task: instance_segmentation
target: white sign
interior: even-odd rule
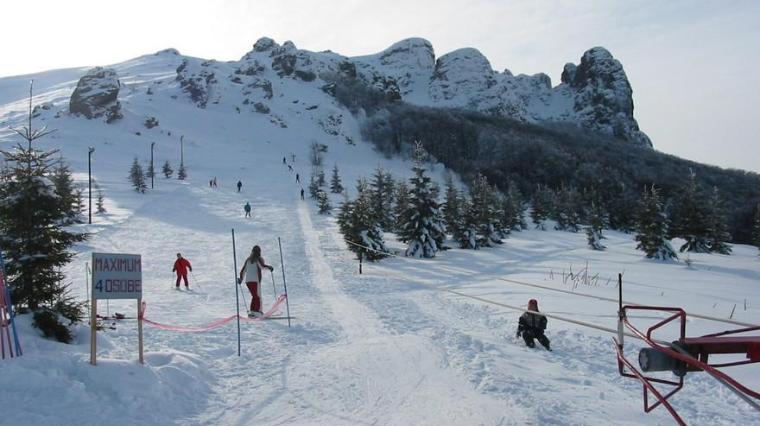
[[[92,299],[142,299],[142,291],[141,256],[132,254],[106,253],[93,253],[92,266]]]

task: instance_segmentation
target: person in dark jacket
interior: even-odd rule
[[[238,192],[240,192],[242,187],[242,183],[240,180],[237,182],[237,186]]]
[[[536,314],[529,312],[525,312],[520,318],[517,333],[517,337],[522,337],[528,347],[535,347],[534,339],[538,340],[547,350],[551,350],[549,340],[544,334],[547,324],[547,319],[544,315]],[[531,299],[528,304],[528,310],[530,311],[539,312],[538,307],[537,300]]]
[[[247,218],[251,217],[251,206],[249,202],[246,202],[245,206],[244,204],[245,217]]]
[[[177,253],[177,259],[174,264],[172,272],[176,272],[177,276],[176,284],[176,288],[179,289],[181,280],[184,280],[184,282],[186,289],[189,289],[187,274],[188,270],[192,272],[192,267],[189,261],[182,257],[181,253]]]

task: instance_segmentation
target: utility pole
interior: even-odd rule
[[[88,210],[89,216],[89,224],[92,224],[92,188],[91,165],[91,157],[96,148],[90,146],[88,153],[88,176],[89,190],[88,194],[89,198],[89,206]]]

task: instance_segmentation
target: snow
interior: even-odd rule
[[[543,312],[615,329],[617,304],[579,294],[616,299],[615,277],[623,272],[626,301],[682,307],[693,313],[728,318],[760,324],[760,262],[756,248],[736,245],[732,256],[690,254],[690,263],[647,261],[630,235],[605,230],[605,251],[589,250],[584,233],[531,230],[513,233],[501,246],[476,250],[446,249],[430,260],[395,257],[364,265],[360,276],[356,259],[341,239],[333,216],[319,216],[313,200],[301,201],[295,172],[305,181],[312,168],[307,161],[311,142],[326,144],[325,169],[337,164],[347,187],[379,166],[399,177],[411,177],[411,162],[384,158],[359,136],[359,123],[318,88],[319,84],[278,77],[269,67],[256,77],[270,79],[274,89],[270,114],[233,110],[241,98],[226,77],[236,66],[214,62],[218,88],[205,110],[197,108],[174,80],[175,70],[185,57],[167,54],[145,56],[114,66],[124,86],[120,95],[125,118],[112,124],[67,115],[67,100],[77,81],[70,70],[47,72],[35,86],[35,100],[51,101],[55,106],[33,122],[59,130],[39,141],[39,149],[59,148],[74,172],[74,178],[86,187],[88,146],[95,147],[92,172],[105,197],[106,215],[93,215],[93,224],[81,226],[92,238],[76,247],[77,256],[65,272],[75,294],[84,301],[87,293],[85,270],[93,252],[141,253],[147,317],[156,322],[196,328],[236,313],[231,228],[236,230],[237,268],[255,243],[276,272],[265,275],[262,287],[264,311],[282,291],[284,267],[293,327],[282,321],[241,322],[242,352],[238,357],[235,322],[205,333],[179,333],[145,326],[145,365],[137,363],[137,328],[134,320],[108,321],[116,326],[98,333],[98,366],[89,365],[89,327],[77,326],[73,345],[65,345],[42,339],[27,315],[18,317],[23,357],[1,360],[0,424],[157,425],[333,425],[558,424],[563,425],[672,424],[670,416],[661,408],[644,415],[639,382],[619,377],[610,333],[550,319],[547,334],[555,351],[527,348],[515,335],[519,312],[452,293],[456,292],[510,306],[523,306],[534,297]],[[688,373],[684,390],[673,398],[674,405],[689,423],[718,425],[752,424],[758,413],[704,374]],[[147,165],[153,141],[157,171],[167,158],[177,173],[182,135],[189,180],[180,181],[157,174],[154,189],[140,195],[131,188],[126,176],[134,156]],[[13,87],[0,106],[0,149],[18,142],[7,126],[20,124],[26,79],[0,79],[0,88]],[[177,251],[192,262],[191,292],[174,290],[173,262]],[[690,336],[719,331],[732,326],[691,317],[686,330]],[[135,301],[99,302],[100,313],[136,315]],[[729,370],[744,383],[758,389],[760,377],[748,366]],[[341,113],[338,135],[326,132],[319,123]],[[386,234],[387,247],[401,254],[405,245]],[[428,172],[442,185],[445,169],[432,164]],[[570,294],[516,284],[503,278],[564,290]],[[147,130],[142,124],[147,116],[155,116],[161,125]],[[663,317],[653,314],[633,317],[643,325]],[[634,358],[640,343],[627,339],[627,353]],[[589,281],[567,278],[588,267]],[[268,66],[268,51],[249,54]],[[243,204],[251,202],[253,218],[244,219]],[[343,196],[330,193],[332,205],[338,206]],[[284,155],[295,170],[291,173],[281,161]],[[217,177],[219,188],[207,187],[211,178]],[[282,243],[284,266],[279,257],[278,237]],[[240,194],[233,184],[243,181]]]

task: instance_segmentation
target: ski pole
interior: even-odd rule
[[[273,289],[273,295],[276,300],[277,295],[276,290],[275,281],[273,273],[273,270],[270,270],[270,274],[272,279]]]
[[[200,291],[202,288],[199,282],[195,276],[193,271],[191,269],[190,271],[193,278],[194,284],[195,285],[197,285]]]
[[[241,356],[241,341],[240,324],[239,305],[238,294],[239,288],[237,267],[236,258],[236,249],[234,228],[231,229],[233,252],[233,269],[234,278],[236,286],[236,311],[237,333],[237,340],[238,356]]]

